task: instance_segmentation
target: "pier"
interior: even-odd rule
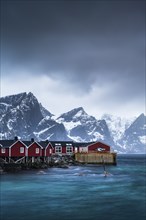
[[[82,163],[93,164],[103,164],[103,160],[104,162],[104,164],[108,164],[115,165],[117,164],[117,159],[116,161],[117,155],[118,154],[109,152],[104,153],[94,152],[89,152],[87,153],[76,153],[75,156],[75,161]]]

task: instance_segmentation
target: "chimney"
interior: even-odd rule
[[[17,141],[18,139],[17,135],[16,137],[15,135],[14,140]]]
[[[31,138],[31,142],[33,143],[34,142],[34,138]]]

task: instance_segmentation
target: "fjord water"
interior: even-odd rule
[[[67,169],[54,168],[50,168],[44,171],[46,172],[33,171],[29,171],[17,174],[7,174],[1,175],[1,183],[0,187],[1,193],[1,216],[0,220],[44,220],[42,219],[51,220],[105,220],[109,219],[114,220],[142,220],[146,219],[146,159],[145,155],[118,155],[118,162],[117,166],[106,166],[107,170],[111,175],[104,177],[103,172],[103,167],[96,165],[73,166]]]

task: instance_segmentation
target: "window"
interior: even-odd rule
[[[6,152],[4,148],[2,148],[1,151],[1,153],[5,153]]]
[[[52,154],[52,149],[49,149],[49,153]]]
[[[72,146],[67,146],[66,148],[66,152],[69,154],[73,152],[73,150]]]
[[[36,148],[36,154],[39,154],[39,148]]]
[[[60,146],[55,146],[55,153],[62,153],[62,147]]]
[[[20,147],[20,153],[24,153],[24,147]]]

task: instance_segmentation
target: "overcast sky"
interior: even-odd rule
[[[82,106],[88,114],[98,117],[105,113],[130,117],[145,113],[145,24],[145,1],[117,1],[40,1],[20,1],[6,1],[1,1],[1,88],[1,96],[16,94],[22,92],[32,92],[38,99],[50,112],[58,115],[71,109],[77,107]]]

